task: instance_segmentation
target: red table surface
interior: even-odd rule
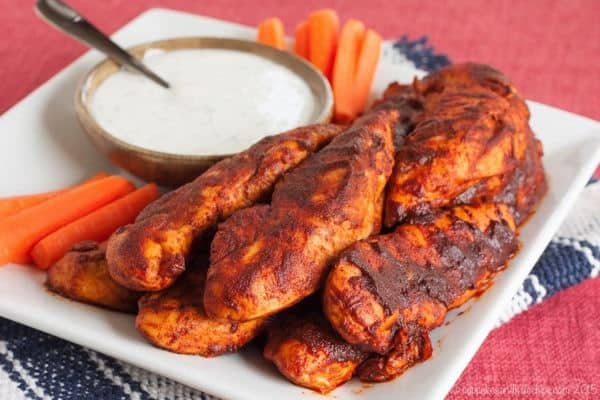
[[[172,0],[168,1],[140,0],[136,1],[118,0],[93,1],[71,0],[72,4],[106,32],[112,32],[149,7],[167,7],[252,25],[269,16],[280,16],[290,33],[298,21],[313,9],[328,6],[337,9],[342,19],[358,17],[389,39],[407,34],[412,38],[426,34],[437,50],[447,53],[454,62],[471,60],[490,64],[510,75],[526,97],[600,120],[600,1],[590,0],[568,1],[380,1],[287,1],[267,0],[256,2],[237,0],[209,1]],[[598,321],[600,308],[600,279],[594,279],[559,294],[491,333],[450,394],[451,399],[476,398],[526,398],[535,397],[600,398],[600,334]],[[0,43],[0,114],[5,111],[84,52],[85,48],[51,29],[34,16],[32,2],[19,0],[0,0],[0,25],[2,33]]]

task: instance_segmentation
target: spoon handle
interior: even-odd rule
[[[64,32],[98,50],[120,64],[128,66],[143,74],[165,88],[169,88],[169,84],[149,69],[139,60],[123,49],[115,43],[68,5],[59,0],[37,0],[36,4],[36,8],[39,13],[44,19]]]

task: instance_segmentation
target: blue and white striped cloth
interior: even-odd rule
[[[214,398],[166,378],[8,320],[0,318],[0,400],[100,399],[169,400],[213,399]],[[592,277],[596,277],[600,272],[600,214],[597,209],[600,202],[600,182],[589,184],[580,197],[577,204],[500,318],[498,325],[506,322],[532,305],[540,302],[559,291]],[[394,62],[410,62],[420,69],[431,71],[449,63],[447,56],[435,53],[424,37],[412,42],[404,36],[385,51],[383,56],[393,58]]]

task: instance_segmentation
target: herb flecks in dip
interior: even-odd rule
[[[167,52],[156,50],[147,51],[144,63],[171,84],[171,89],[166,90],[140,75],[123,69],[108,77],[98,88],[91,101],[92,114],[101,126],[112,135],[126,142],[146,149],[184,155],[225,154],[241,151],[263,137],[309,123],[314,112],[315,100],[311,89],[302,78],[287,68],[265,58],[241,51],[214,49],[188,49]]]

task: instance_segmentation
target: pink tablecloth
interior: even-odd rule
[[[490,63],[510,75],[527,97],[600,120],[600,1],[455,1],[444,3],[436,1],[393,1],[371,0],[362,2],[340,1],[288,1],[266,0],[255,2],[238,0],[198,1],[107,0],[100,2],[72,0],[73,4],[106,31],[112,32],[148,7],[164,6],[249,24],[271,15],[281,16],[290,31],[300,17],[320,6],[334,6],[343,17],[359,17],[389,38],[426,35],[437,49],[448,54],[454,62],[468,60]],[[591,279],[552,298],[492,332],[448,397],[455,399],[488,397],[521,398],[534,396],[576,398],[600,398],[600,299],[600,279]],[[2,35],[0,42],[0,114],[6,110],[82,53],[84,47],[48,28],[33,15],[31,1],[0,0],[0,24]]]

